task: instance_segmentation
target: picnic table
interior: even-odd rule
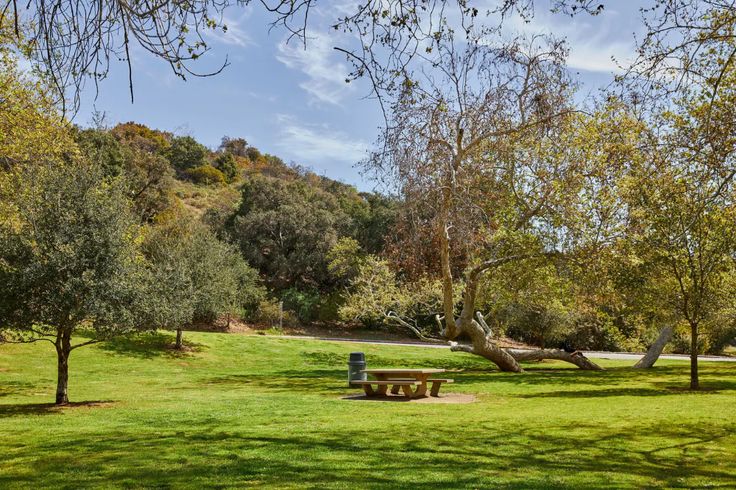
[[[369,369],[361,370],[361,372],[374,376],[376,380],[354,381],[353,384],[362,386],[367,396],[379,395],[383,396],[387,395],[388,386],[392,386],[391,393],[397,395],[401,389],[407,398],[417,398],[426,396],[428,382],[433,383],[429,394],[435,397],[439,396],[439,389],[443,383],[451,383],[455,380],[449,379],[430,378],[436,374],[444,373],[446,369],[421,369],[392,368],[388,369]],[[376,390],[373,389],[373,385],[377,386]]]

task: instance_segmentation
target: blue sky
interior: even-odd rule
[[[217,147],[222,136],[242,137],[261,150],[312,168],[317,172],[356,185],[363,190],[371,190],[374,184],[362,178],[355,165],[377,137],[382,118],[377,102],[368,98],[369,88],[365,82],[346,84],[344,80],[350,69],[345,59],[332,49],[339,41],[329,28],[330,14],[318,10],[311,14],[312,24],[306,49],[298,42],[287,43],[285,31],[278,29],[268,30],[269,17],[254,4],[244,8],[233,8],[226,13],[227,33],[210,36],[211,50],[199,65],[204,72],[228,58],[230,64],[219,76],[181,80],[173,75],[167,65],[138,49],[132,51],[135,102],[131,104],[127,84],[127,73],[124,63],[113,63],[109,77],[101,83],[96,100],[94,87],[88,83],[75,123],[89,125],[94,110],[105,111],[108,124],[132,120],[182,135],[191,135],[212,148]],[[611,57],[624,61],[631,58],[634,48],[634,32],[641,30],[638,1],[609,2],[603,13],[596,17],[580,16],[573,18],[551,14],[540,6],[530,25],[515,20],[506,25],[509,30],[528,32],[549,32],[568,39],[571,50],[568,65],[582,85],[581,98],[609,83],[616,66]]]

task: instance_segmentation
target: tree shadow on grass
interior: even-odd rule
[[[286,370],[268,374],[250,373],[212,377],[204,380],[204,384],[227,385],[235,387],[253,387],[272,392],[288,392],[301,391],[307,393],[329,393],[347,390],[347,379],[344,372],[326,369],[312,370]]]
[[[50,415],[63,413],[64,411],[81,408],[103,408],[113,406],[115,402],[109,400],[92,401],[72,402],[63,405],[57,405],[53,403],[10,404],[0,404],[0,417],[24,416],[33,415]]]
[[[3,381],[0,385],[0,397],[9,396],[23,393],[37,386],[35,383],[26,382],[22,381]]]
[[[175,337],[172,333],[156,331],[157,332],[149,332],[128,336],[116,337],[100,344],[98,347],[103,350],[119,355],[149,359],[160,357],[180,358],[189,356],[193,353],[204,351],[205,345],[190,341],[185,336],[183,341],[184,349],[178,350],[174,348]]]
[[[172,432],[151,428],[90,433],[13,448],[12,459],[34,463],[0,473],[0,487],[11,484],[24,486],[65,487],[72,481],[81,486],[104,486],[113,481],[122,486],[186,488],[259,486],[263,487],[338,488],[402,488],[436,489],[457,488],[561,488],[593,486],[610,488],[651,486],[692,487],[707,481],[710,488],[732,487],[736,472],[731,464],[714,464],[711,459],[697,456],[705,450],[732,459],[732,452],[726,453],[733,426],[660,426],[654,434],[648,426],[632,424],[618,430],[602,425],[571,424],[544,427],[508,428],[489,422],[472,430],[457,432],[457,428],[432,425],[431,431],[418,431],[416,425],[386,420],[355,425],[268,433],[244,428],[225,430],[216,422]]]
[[[664,366],[645,370],[628,367],[613,368],[603,371],[588,371],[576,369],[529,369],[524,373],[488,373],[464,372],[455,376],[457,383],[484,384],[491,384],[510,391],[509,395],[521,398],[586,398],[628,396],[668,396],[685,393],[699,394],[718,393],[736,390],[736,369],[727,370],[710,368],[701,372],[702,391],[689,391],[688,386],[689,366]],[[673,383],[673,378],[682,377],[683,382],[679,384]],[[525,389],[524,393],[512,392],[520,388]],[[536,389],[545,389],[542,391],[533,391]]]

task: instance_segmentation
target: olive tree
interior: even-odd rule
[[[73,163],[65,165],[38,165],[20,170],[14,180],[15,186],[2,198],[11,203],[12,215],[0,224],[0,324],[3,340],[10,342],[49,342],[54,346],[57,357],[57,376],[56,404],[68,403],[69,358],[72,350],[141,328],[138,307],[145,302],[145,269],[136,245],[140,230],[122,186],[118,181],[105,180],[100,168],[83,163]]]

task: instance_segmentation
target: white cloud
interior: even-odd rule
[[[283,39],[277,46],[278,51],[277,59],[289,68],[301,71],[308,78],[300,84],[300,87],[310,94],[312,101],[336,105],[340,105],[344,97],[353,90],[352,85],[346,84],[345,79],[349,77],[350,69],[346,63],[340,61],[340,56],[333,48],[335,43],[330,36],[322,34],[309,36],[306,46],[294,39],[290,43]]]
[[[366,156],[368,145],[363,141],[351,139],[346,133],[332,129],[327,124],[303,124],[294,117],[289,115],[280,114],[276,116],[280,129],[279,146],[296,160],[316,163],[327,160],[351,163],[356,163]]]

